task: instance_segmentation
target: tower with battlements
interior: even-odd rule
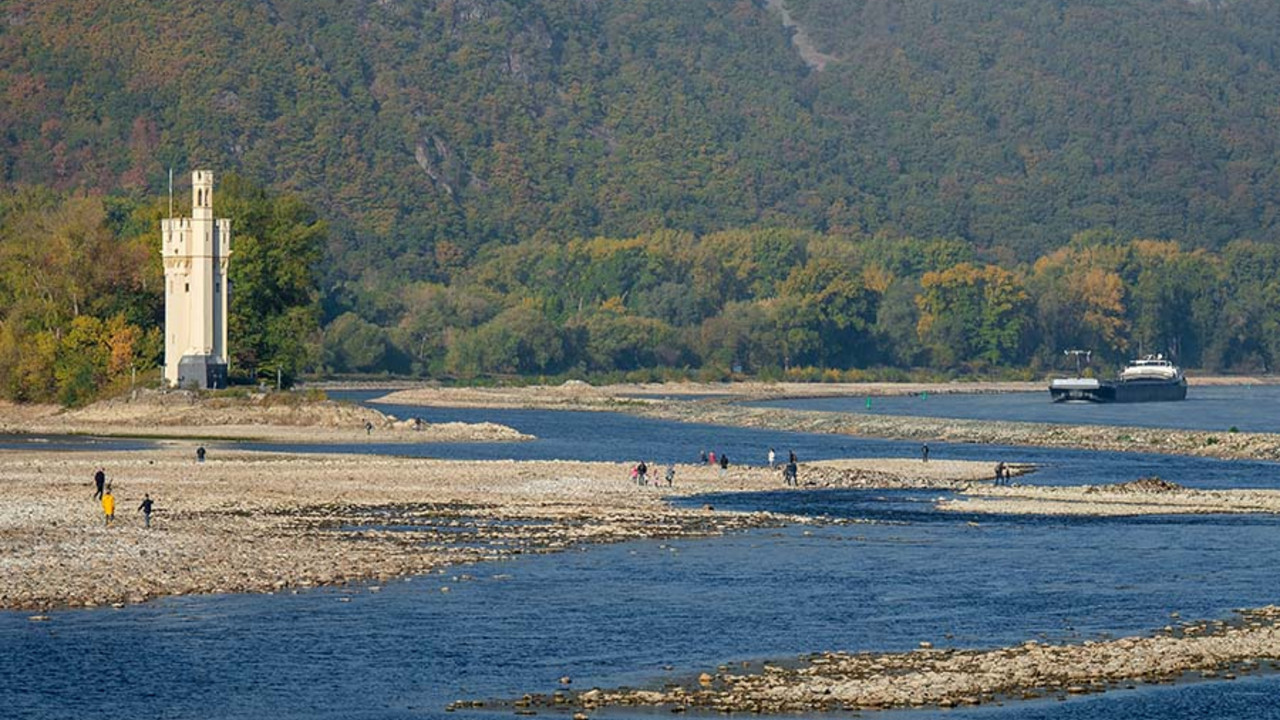
[[[231,248],[230,220],[213,218],[213,174],[207,171],[197,170],[192,173],[192,217],[162,219],[162,251],[165,276],[165,381],[171,387],[226,388],[228,371],[227,335],[228,295],[227,271]]]

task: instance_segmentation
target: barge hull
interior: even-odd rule
[[[1145,381],[1095,381],[1087,383],[1055,382],[1049,387],[1053,402],[1080,401],[1108,403],[1149,402],[1185,400],[1187,391],[1185,378],[1175,382]]]

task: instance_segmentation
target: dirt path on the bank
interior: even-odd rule
[[[810,520],[674,507],[663,498],[713,492],[782,488],[780,470],[734,466],[722,477],[718,467],[678,465],[673,487],[638,486],[630,479],[630,467],[615,463],[490,461],[468,462],[348,455],[290,455],[219,450],[204,463],[195,463],[193,441],[157,450],[106,453],[15,451],[0,452],[0,484],[6,496],[0,507],[0,608],[33,608],[137,602],[163,595],[223,592],[271,592],[302,587],[421,574],[456,563],[504,559],[522,553],[553,551],[585,543],[709,535],[753,526]],[[864,460],[842,468],[801,466],[800,481],[853,487],[870,481],[905,486],[953,487],[987,476],[988,463],[929,463]],[[101,464],[118,502],[114,526],[108,527],[93,495],[92,472]],[[152,529],[145,529],[138,506],[146,492],[156,501]]]

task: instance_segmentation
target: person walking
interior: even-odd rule
[[[720,477],[724,477],[727,471],[729,464],[729,459],[727,454],[722,453],[720,456],[719,466],[720,464]]]
[[[770,447],[767,456],[769,468],[774,470],[776,457],[774,448]]]
[[[702,464],[708,464],[708,456],[706,450],[701,450],[700,453],[699,462]]]
[[[717,463],[716,454],[714,450],[711,450],[708,455],[708,464],[714,465]]]
[[[675,474],[675,468],[674,463],[670,463],[667,467],[665,471],[665,475],[666,485],[669,487],[672,487]]]
[[[151,517],[153,502],[148,493],[143,495],[145,497],[137,509],[143,513],[144,521],[144,527],[148,529],[150,528]]]
[[[114,521],[115,499],[111,487],[107,486],[101,500],[102,507],[104,512],[104,518],[105,526],[110,527]]]
[[[206,455],[206,450],[203,446],[199,446],[196,451],[196,457],[198,463],[204,463]]]
[[[647,485],[647,473],[648,467],[642,459],[637,466],[638,483],[641,487]]]
[[[798,470],[796,462],[789,462],[784,469],[784,484],[787,486],[798,486],[797,476]]]
[[[103,468],[99,467],[95,472],[93,477],[95,485],[95,492],[94,499],[101,501],[103,497],[106,476]]]
[[[996,464],[995,471],[995,483],[997,486],[1007,484],[1007,477],[1004,463],[1001,461]]]
[[[927,443],[923,443],[922,446],[922,462],[928,462],[929,456],[929,447]]]

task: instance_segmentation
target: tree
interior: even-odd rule
[[[70,405],[85,404],[131,375],[133,368],[154,366],[161,351],[156,319],[160,313],[159,255],[153,251],[154,231],[145,240],[134,225],[118,222],[108,208],[126,218],[146,217],[146,202],[78,195],[66,196],[38,189],[25,189],[0,197],[0,347],[0,393],[20,401],[60,402]]]
[[[361,319],[358,315],[348,312],[338,317],[325,328],[323,345],[324,365],[332,371],[341,373],[354,372],[371,372],[379,369],[387,353],[388,345],[386,332],[380,327]]]
[[[866,366],[876,357],[876,350],[870,330],[875,318],[878,295],[865,286],[862,275],[855,269],[826,258],[811,258],[805,265],[794,268],[780,288],[780,296],[795,302],[795,318],[806,322],[818,339],[816,364],[828,367]]]
[[[318,359],[320,305],[317,274],[327,235],[327,225],[295,195],[274,196],[237,175],[226,176],[215,198],[217,214],[229,216],[232,222],[232,254],[229,264],[230,304],[228,328],[232,373],[241,377],[279,372],[286,386]]]
[[[929,346],[935,361],[942,366],[955,366],[961,363],[977,360],[993,365],[1010,364],[1020,360],[1028,321],[1028,297],[1020,282],[1012,273],[994,266],[978,268],[966,262],[940,272],[926,273],[921,280],[922,293],[918,299],[920,314],[918,329],[921,339]]]
[[[661,365],[674,366],[687,356],[675,332],[663,322],[649,318],[639,317],[627,313],[618,297],[608,299],[583,320],[577,320],[586,332],[586,360],[589,367],[596,370],[630,370]]]
[[[450,349],[446,365],[453,371],[463,375],[531,373],[555,372],[563,368],[566,358],[566,344],[562,333],[531,302],[524,302],[500,313],[490,321],[475,329],[463,332]]]
[[[1128,252],[1125,246],[1077,245],[1063,248],[1037,260],[1029,283],[1036,301],[1036,321],[1041,341],[1041,360],[1051,366],[1063,351],[1071,349],[1091,350],[1098,359],[1121,362],[1126,359],[1129,342],[1129,326],[1125,283],[1118,270],[1122,267]]]

